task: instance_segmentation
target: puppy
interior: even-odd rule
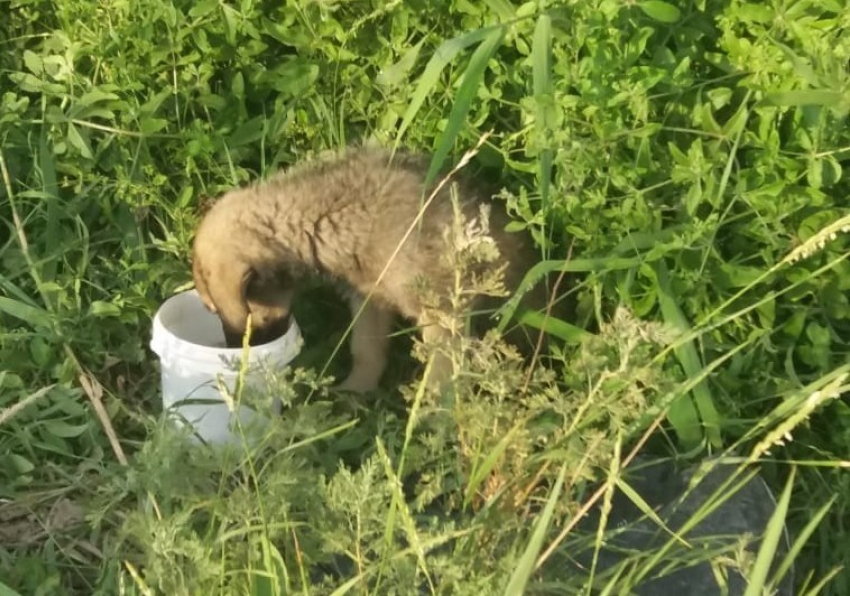
[[[351,334],[352,371],[338,388],[362,393],[376,388],[386,365],[388,340],[394,312],[420,324],[424,342],[437,341],[448,332],[430,321],[416,281],[424,277],[432,290],[448,295],[455,275],[442,256],[447,249],[445,231],[451,227],[454,213],[447,184],[424,211],[421,222],[405,242],[401,241],[436,186],[424,187],[428,161],[424,157],[371,147],[358,147],[317,159],[274,176],[265,182],[227,193],[206,214],[196,232],[193,250],[193,278],[206,307],[220,316],[229,346],[240,346],[250,312],[252,321],[252,344],[268,342],[285,331],[293,294],[304,275],[323,275],[341,283],[356,319]],[[503,232],[509,217],[493,205],[490,218],[491,232],[507,265],[504,283],[512,291],[536,258],[528,237]],[[471,184],[460,186],[459,201],[467,218],[477,217],[482,199]],[[448,374],[444,362],[436,377]]]

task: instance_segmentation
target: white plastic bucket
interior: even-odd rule
[[[218,378],[225,384],[232,396],[242,358],[242,348],[227,349],[220,319],[205,308],[197,292],[193,290],[175,295],[164,302],[154,317],[152,335],[150,345],[161,361],[161,382],[163,409],[182,423],[187,422],[192,425],[197,438],[213,444],[229,443],[239,440],[234,414],[219,391]],[[290,317],[290,327],[284,335],[266,344],[250,347],[245,385],[260,386],[263,379],[263,366],[283,367],[299,354],[301,343],[300,332],[294,318]],[[243,430],[254,431],[262,427],[269,418],[241,404],[237,411]],[[279,412],[280,402],[274,399],[274,412]],[[201,399],[205,403],[190,403]]]

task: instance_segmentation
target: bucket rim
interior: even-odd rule
[[[153,318],[150,344],[153,351],[163,358],[165,353],[178,346],[184,346],[205,360],[209,357],[214,358],[240,358],[244,348],[215,347],[194,342],[180,337],[168,330],[162,320],[162,310],[170,301],[187,296],[195,296],[200,303],[200,296],[195,288],[174,294],[161,303]],[[290,314],[286,332],[269,342],[250,347],[249,355],[251,360],[273,356],[279,356],[282,348],[291,351],[297,347],[297,342],[300,335],[300,329],[294,316]],[[292,357],[297,356],[297,348]]]

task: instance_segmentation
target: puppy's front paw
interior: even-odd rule
[[[339,391],[344,391],[356,393],[366,393],[377,389],[378,385],[377,380],[361,374],[357,374],[357,371],[352,371],[352,373],[342,382],[332,387],[332,390]]]
[[[451,360],[444,354],[439,352],[433,355],[433,361],[428,372],[427,378],[423,379],[428,389],[437,393],[442,393],[449,385],[452,379],[453,367]]]

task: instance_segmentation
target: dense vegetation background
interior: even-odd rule
[[[728,448],[761,471],[778,493],[792,486],[787,513],[801,591],[850,594],[848,533],[850,414],[846,400],[850,314],[847,228],[850,224],[850,6],[845,0],[697,1],[542,0],[538,1],[220,0],[2,0],[0,24],[0,242],[0,581],[23,594],[122,593],[411,593],[411,585],[441,593],[514,593],[529,580],[540,592],[579,593],[589,585],[627,587],[636,577],[595,574],[593,568],[542,578],[531,570],[554,552],[577,548],[579,537],[564,532],[597,481],[613,487],[623,456],[659,414],[669,413],[649,444],[659,454],[693,459]],[[519,227],[531,230],[541,246],[541,263],[527,279],[566,269],[573,273],[574,317],[555,327],[551,364],[530,374],[491,337],[462,365],[486,382],[458,382],[454,407],[443,409],[409,387],[348,407],[329,395],[305,400],[288,381],[276,381],[290,406],[268,443],[275,449],[246,460],[193,449],[156,423],[158,372],[148,345],[150,319],[161,300],[189,284],[188,245],[204,201],[320,150],[367,138],[435,152],[435,164],[454,160],[489,133],[470,167],[498,183]],[[343,329],[315,331],[337,306],[320,296],[298,315],[308,339],[303,364],[309,368],[331,352]],[[764,562],[726,554],[723,562],[763,581]],[[658,564],[636,554],[637,567],[651,574]],[[296,387],[316,383],[303,371],[295,374]]]

